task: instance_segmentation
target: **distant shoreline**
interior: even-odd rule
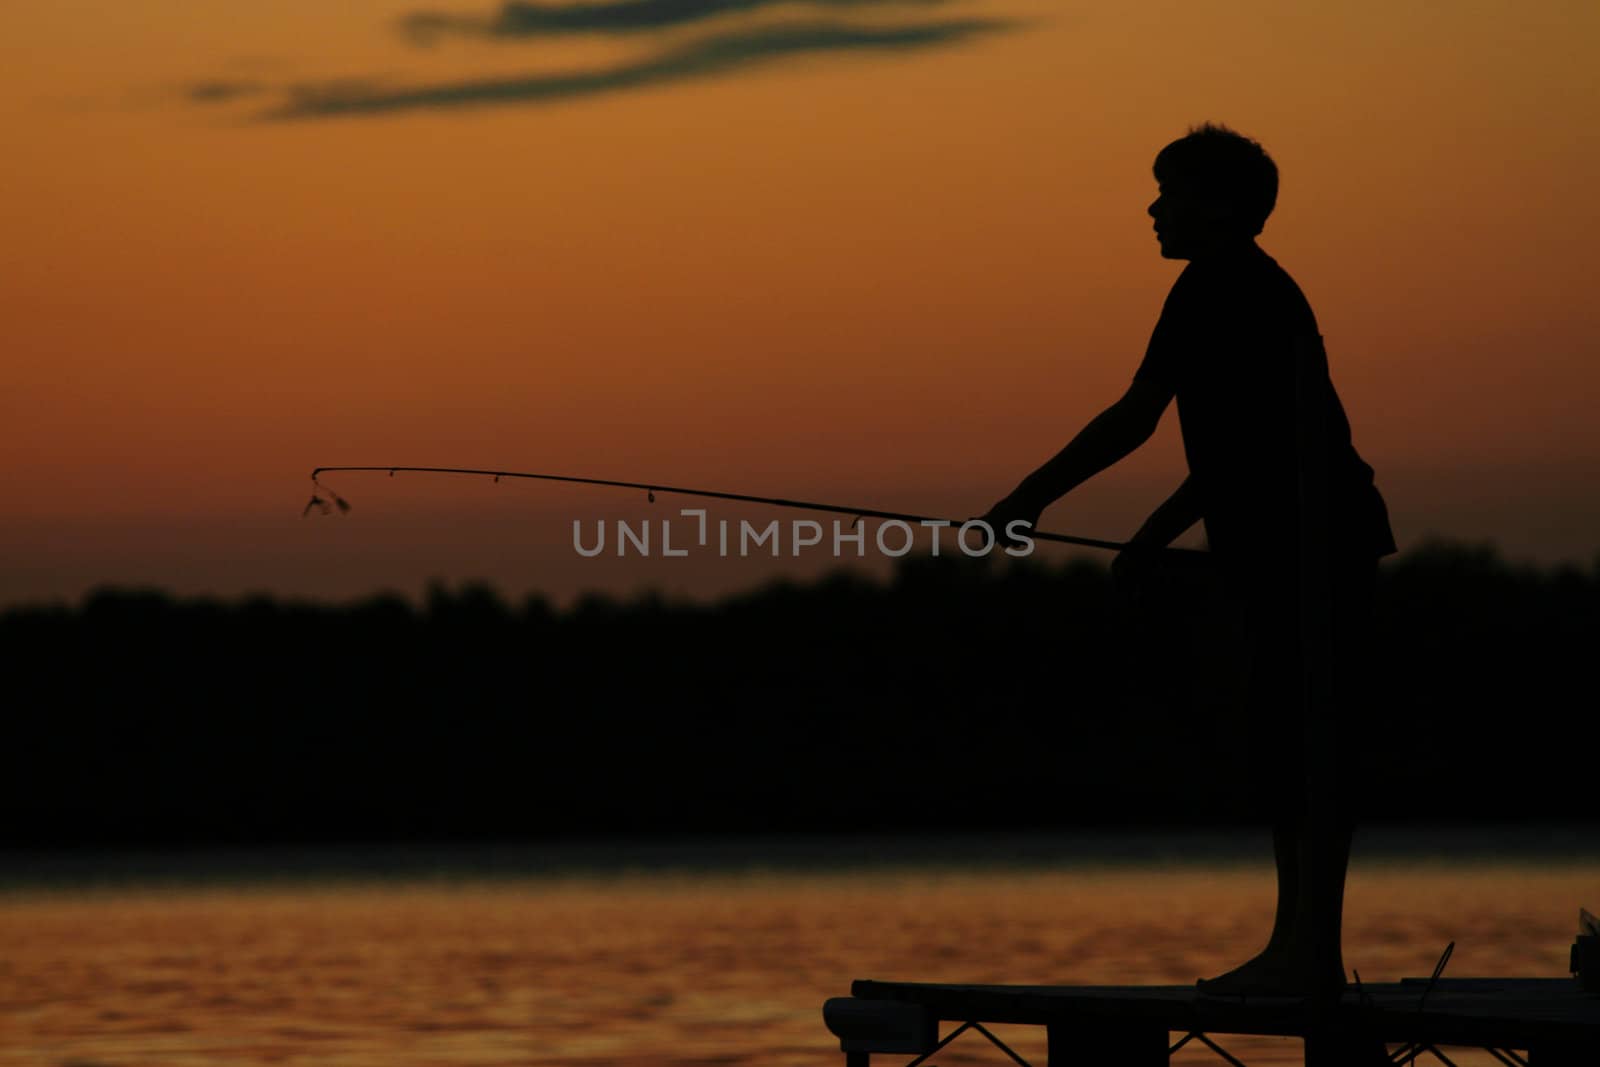
[[[1261,829],[1236,827],[1186,830],[1160,829],[1050,832],[858,835],[790,834],[564,840],[551,842],[293,844],[185,849],[0,851],[0,891],[112,887],[488,880],[654,875],[809,874],[913,870],[952,872],[1006,870],[1256,866],[1271,854],[1267,834]],[[1359,831],[1352,867],[1529,865],[1562,867],[1600,864],[1600,823],[1384,825]]]

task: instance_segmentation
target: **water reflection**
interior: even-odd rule
[[[1017,983],[1187,983],[1259,948],[1270,925],[1273,883],[1265,864],[1147,864],[1041,869],[619,874],[533,879],[406,881],[13,892],[0,899],[0,1065],[231,1064],[405,1065],[616,1064],[843,1064],[819,1017],[823,999],[846,993],[851,978]],[[1447,940],[1458,943],[1450,974],[1564,975],[1578,906],[1600,901],[1600,863],[1357,864],[1350,886],[1346,958],[1369,982],[1427,973]],[[1253,1065],[1300,1062],[1295,1042],[1237,1039],[1228,1045]],[[1000,1063],[994,1050],[962,1041],[938,1057],[940,1064]],[[1043,1055],[1042,1039],[1025,1028],[1001,1028],[1024,1055]]]

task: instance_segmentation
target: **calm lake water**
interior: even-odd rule
[[[842,1065],[844,1059],[820,1020],[823,999],[847,994],[852,978],[1001,983],[1187,983],[1238,962],[1260,946],[1270,925],[1273,888],[1264,842],[1248,837],[1197,856],[1177,837],[1143,852],[1067,856],[1044,847],[1015,862],[962,866],[960,842],[922,843],[899,857],[885,845],[872,866],[814,872],[780,856],[767,869],[720,870],[647,862],[532,875],[441,869],[360,876],[288,864],[273,876],[269,857],[219,880],[185,870],[130,885],[13,886],[0,895],[0,1065],[67,1067],[312,1064],[330,1067],[647,1064]],[[1579,905],[1600,906],[1600,856],[1579,847],[1509,857],[1445,848],[1424,860],[1358,854],[1348,891],[1346,961],[1371,982],[1429,973],[1447,941],[1458,943],[1448,974],[1564,976]],[[1296,1041],[1229,1039],[1223,1043],[1253,1067],[1300,1062]],[[944,1065],[1010,1063],[972,1034],[935,1058]],[[1018,1026],[995,1028],[1025,1056],[1043,1062],[1043,1035]],[[1185,1049],[1174,1063],[1220,1063],[1208,1051]],[[1491,1062],[1464,1052],[1458,1064]]]

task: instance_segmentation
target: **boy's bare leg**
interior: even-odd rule
[[[1273,927],[1266,947],[1246,963],[1212,979],[1203,979],[1198,984],[1203,991],[1231,995],[1274,980],[1290,960],[1290,945],[1296,917],[1300,912],[1300,889],[1302,858],[1299,824],[1280,822],[1273,826],[1273,840],[1277,885],[1277,901]]]
[[[1288,953],[1294,917],[1299,907],[1301,872],[1301,846],[1299,828],[1295,823],[1278,823],[1273,828],[1274,855],[1277,881],[1277,902],[1273,927],[1267,946],[1259,956],[1275,960]]]
[[[1301,875],[1303,887],[1291,934],[1290,973],[1294,982],[1318,993],[1335,993],[1344,987],[1345,972],[1342,960],[1342,915],[1345,884],[1352,839],[1351,826],[1347,821],[1309,820],[1302,843]]]
[[[1341,946],[1343,893],[1351,840],[1349,824],[1304,820],[1274,827],[1274,848],[1278,879],[1278,902],[1273,929],[1266,947],[1250,961],[1220,976],[1197,983],[1202,992],[1215,995],[1332,995],[1344,987]]]

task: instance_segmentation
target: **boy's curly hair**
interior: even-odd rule
[[[1259,143],[1222,125],[1208,122],[1191,128],[1185,136],[1169,144],[1158,153],[1152,169],[1158,182],[1175,184],[1224,201],[1231,206],[1239,224],[1252,236],[1260,233],[1275,205],[1278,188],[1278,173],[1275,163]]]

